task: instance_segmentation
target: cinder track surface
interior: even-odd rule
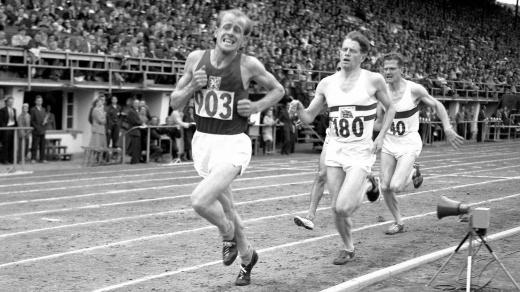
[[[168,166],[158,164],[113,166],[66,170],[62,169],[0,178],[0,290],[5,291],[197,291],[318,291],[351,279],[406,260],[457,244],[465,234],[466,225],[451,217],[438,221],[435,214],[437,199],[441,195],[467,203],[479,203],[492,209],[490,233],[520,226],[520,141],[464,145],[458,152],[444,145],[425,147],[419,160],[425,180],[421,188],[400,194],[399,202],[406,220],[406,232],[395,236],[383,235],[392,218],[383,201],[363,204],[354,217],[357,259],[345,266],[333,266],[332,261],[341,247],[331,216],[329,194],[321,202],[314,232],[302,229],[293,224],[293,215],[305,215],[309,199],[309,192],[320,154],[312,153],[254,158],[247,172],[233,183],[235,203],[246,224],[246,233],[260,254],[259,262],[253,271],[252,284],[247,287],[235,287],[233,283],[238,272],[239,260],[228,268],[221,264],[221,242],[217,230],[191,211],[189,195],[200,180],[191,164]],[[438,265],[366,288],[373,291],[384,289],[391,291],[415,291],[425,283]],[[382,223],[375,222],[379,214],[389,220]],[[510,270],[520,279],[520,267]],[[379,170],[379,159],[374,171]],[[512,256],[520,259],[518,252]],[[514,239],[508,245],[515,246]]]

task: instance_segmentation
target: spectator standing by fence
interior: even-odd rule
[[[485,140],[484,133],[483,128],[484,130],[484,124],[487,118],[486,115],[486,105],[481,105],[480,110],[478,115],[477,132],[476,142],[481,142]]]
[[[131,164],[135,164],[140,162],[141,148],[141,133],[140,129],[132,129],[128,133],[130,140],[129,147],[128,151],[131,156]],[[139,116],[138,110],[139,108],[139,100],[135,99],[132,104],[127,113],[127,121],[130,130],[134,127],[140,126],[143,124]]]
[[[99,148],[107,148],[106,131],[106,114],[104,109],[104,105],[101,99],[94,99],[90,113],[89,117],[89,121],[91,125],[91,136],[89,144],[90,147]]]
[[[273,109],[269,108],[266,112],[263,118],[262,123],[263,124],[262,131],[262,138],[265,144],[265,152],[269,154],[272,154],[274,149],[273,144],[273,133],[274,125],[276,124],[277,120],[274,119],[273,113]]]
[[[119,119],[121,111],[121,107],[118,104],[118,100],[116,96],[111,96],[111,104],[106,107],[107,122],[106,126],[107,142],[107,147],[118,148],[118,143],[120,128],[120,123]]]
[[[29,142],[31,134],[31,130],[29,129],[19,130],[18,135],[19,143],[18,160],[21,160],[22,156],[26,159],[30,147]],[[17,118],[17,122],[19,127],[31,127],[31,117],[29,113],[29,104],[25,102],[22,106],[22,111]],[[22,155],[22,149],[24,150]]]
[[[47,121],[46,126],[46,130],[56,130],[56,122],[54,113],[52,113],[51,109],[52,111],[51,105],[47,105],[46,108],[46,119]]]
[[[1,130],[0,134],[2,146],[3,146],[0,154],[0,162],[5,164],[9,163],[13,163],[14,143],[14,130]],[[5,107],[0,109],[0,127],[4,127],[13,128],[17,126],[17,119],[16,110],[13,106],[13,97],[9,96],[5,100]]]
[[[46,110],[42,107],[43,99],[41,95],[37,95],[35,101],[35,106],[31,109],[30,113],[31,117],[31,125],[33,128],[32,137],[31,158],[33,163],[36,162],[37,155],[37,151],[39,151],[38,161],[42,163],[46,163],[45,156],[45,142],[46,125],[47,121],[46,116]]]
[[[456,115],[455,118],[457,126],[457,133],[466,139],[466,135],[465,118],[465,106],[463,105],[461,106],[460,106],[459,110]]]

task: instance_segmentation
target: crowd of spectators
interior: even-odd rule
[[[432,0],[423,1],[387,0],[348,1],[270,0],[251,1],[239,0],[216,1],[200,0],[147,0],[143,1],[41,0],[26,1],[4,0],[0,6],[0,44],[27,48],[165,59],[184,60],[191,50],[209,48],[213,43],[213,30],[219,10],[235,7],[243,8],[255,22],[250,39],[243,51],[259,58],[289,90],[291,95],[306,102],[310,99],[316,81],[323,76],[315,71],[334,72],[338,57],[337,48],[346,32],[356,29],[367,35],[374,45],[364,67],[371,70],[379,70],[378,60],[382,54],[392,51],[401,52],[409,61],[407,77],[423,80],[425,85],[442,89],[441,94],[456,95],[465,90],[496,90],[507,84],[510,91],[516,92],[520,82],[519,27],[514,27],[513,12],[484,0],[473,1],[465,0],[450,1]]]
[[[103,0],[34,0],[30,1],[4,0],[0,2],[0,46],[23,47],[37,57],[39,50],[63,51],[102,54],[125,57],[184,60],[191,50],[211,48],[214,44],[213,31],[219,10],[240,7],[255,21],[249,40],[243,51],[260,59],[286,89],[286,101],[296,97],[306,105],[313,97],[315,85],[326,74],[335,71],[339,56],[337,49],[347,31],[360,30],[371,40],[372,47],[363,67],[375,71],[380,70],[380,56],[391,51],[397,51],[407,59],[405,77],[419,81],[430,89],[435,88],[440,95],[477,95],[479,91],[517,93],[520,83],[520,30],[514,20],[513,11],[500,6],[489,0],[456,0],[452,1],[434,0],[373,0],[359,1],[261,0],[257,1],[233,0],[214,1],[204,0],[149,0],[139,1],[121,0],[117,1]],[[140,124],[156,123],[145,105],[138,104],[136,109]],[[169,120],[184,129],[192,122],[183,122],[186,115]],[[54,69],[46,73],[51,79],[64,78],[62,70]],[[130,76],[122,74],[114,78],[121,83]],[[279,118],[283,108],[273,115]],[[43,73],[36,70],[32,74],[37,76]],[[290,135],[294,131],[287,129]],[[189,149],[185,157],[189,158]]]

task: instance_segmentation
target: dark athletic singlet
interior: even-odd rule
[[[240,66],[242,54],[238,53],[232,61],[227,67],[220,69],[215,68],[210,61],[210,50],[206,50],[196,69],[197,71],[204,65],[208,79],[208,83],[206,87],[194,93],[195,109],[195,119],[197,131],[211,134],[230,135],[242,133],[246,131],[248,123],[248,118],[240,116],[237,111],[237,101],[248,98],[248,91],[243,88],[243,84]]]

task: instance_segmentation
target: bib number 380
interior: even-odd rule
[[[232,120],[233,116],[234,98],[234,92],[223,91],[217,90],[204,90],[196,92],[195,97],[195,106],[196,112],[200,117],[214,118],[224,120]]]
[[[348,138],[352,134],[357,137],[361,137],[363,135],[364,127],[363,119],[359,117],[354,118],[351,125],[349,125],[349,120],[344,118],[332,117],[334,118],[330,118],[330,127],[333,132],[336,136],[344,138]]]

